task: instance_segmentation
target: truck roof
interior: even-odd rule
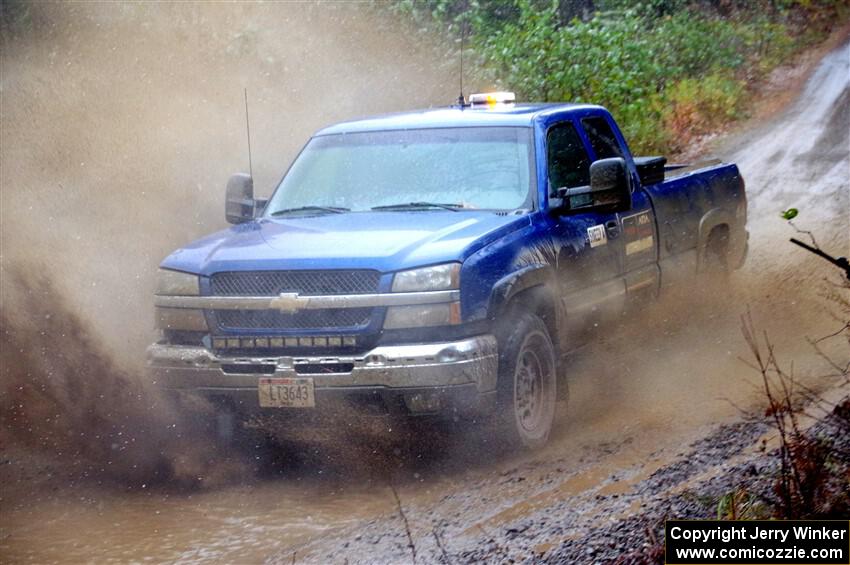
[[[537,117],[566,110],[589,109],[603,109],[599,106],[586,104],[556,103],[530,103],[528,104],[505,104],[501,105],[463,108],[456,106],[382,115],[334,124],[317,132],[318,136],[344,133],[449,127],[480,126],[511,126],[530,127]]]

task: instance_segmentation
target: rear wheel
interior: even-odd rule
[[[525,312],[520,312],[509,318],[508,326],[500,337],[499,384],[499,438],[507,444],[538,449],[546,443],[554,421],[557,399],[557,379],[554,347],[545,324],[538,316]]]

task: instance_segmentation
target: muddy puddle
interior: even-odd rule
[[[309,484],[303,481],[270,481],[194,494],[135,493],[118,495],[98,490],[61,488],[26,501],[4,506],[4,523],[0,551],[4,562],[57,563],[130,563],[134,562],[173,563],[228,562],[257,563],[269,555],[320,536],[327,531],[357,523],[371,515],[392,509],[392,499],[354,484]]]

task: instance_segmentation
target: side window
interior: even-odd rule
[[[548,180],[550,193],[559,188],[584,186],[589,184],[589,168],[590,162],[587,152],[572,123],[567,122],[553,126],[548,132],[547,139]]]
[[[605,118],[601,117],[592,117],[581,120],[582,125],[587,133],[589,140],[597,160],[615,157],[623,157],[623,152],[609,124]]]

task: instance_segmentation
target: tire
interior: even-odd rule
[[[545,324],[538,316],[522,311],[515,311],[507,320],[499,338],[499,367],[497,440],[510,446],[534,449],[542,447],[547,441],[555,419],[557,400],[557,379],[555,350]]]

